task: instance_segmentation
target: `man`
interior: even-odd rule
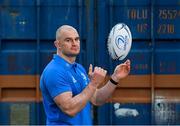
[[[51,62],[47,65],[42,74],[40,82],[40,87],[42,92],[43,98],[43,103],[46,115],[47,115],[47,122],[46,120],[47,125],[62,125],[60,124],[67,125],[92,125],[91,114],[91,103],[94,105],[100,105],[106,102],[106,101],[111,95],[117,86],[118,81],[125,77],[129,74],[130,70],[130,61],[128,60],[124,63],[119,65],[115,68],[114,72],[111,77],[111,78],[104,87],[98,89],[99,84],[102,83],[106,75],[107,71],[99,67],[94,67],[94,71],[91,64],[89,70],[90,80],[84,68],[79,64],[75,62],[76,58],[80,51],[80,39],[78,33],[74,27],[67,25],[63,25],[57,30],[56,35],[56,40],[54,43],[57,49],[57,54],[53,58]]]

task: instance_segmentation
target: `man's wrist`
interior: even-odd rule
[[[112,76],[110,79],[110,82],[115,85],[119,84],[118,83],[118,81],[113,80]]]
[[[115,76],[117,75],[112,74],[111,78],[116,82],[119,82],[120,79]]]
[[[93,83],[91,83],[87,86],[91,89],[89,90],[96,90],[98,88],[95,86],[91,84]]]

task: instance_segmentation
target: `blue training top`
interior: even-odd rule
[[[74,96],[82,92],[84,88],[88,85],[89,81],[89,79],[85,70],[80,64],[76,63],[71,64],[66,61],[58,55],[54,55],[54,56],[52,60],[46,67],[43,72],[41,76],[40,83],[40,88],[42,92],[43,98],[43,103],[45,111],[47,117],[46,124],[49,125],[62,125],[60,124],[67,125],[92,125],[91,114],[91,105],[89,101],[84,108],[78,113],[73,117],[68,116],[68,115],[61,111],[61,110],[56,104],[53,99],[58,95],[64,92],[70,91],[73,95]]]

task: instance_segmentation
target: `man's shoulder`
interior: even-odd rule
[[[66,72],[65,67],[62,66],[55,63],[56,62],[51,61],[45,68],[43,73],[53,74],[52,75],[55,73],[57,74],[60,73],[65,73]]]

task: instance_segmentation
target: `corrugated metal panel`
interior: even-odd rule
[[[42,21],[44,22],[40,24],[40,37],[43,39],[54,39],[55,35],[55,31],[59,26],[64,24],[68,24],[73,26],[79,30],[86,31],[86,24],[85,9],[85,5],[84,1],[80,0],[79,1],[77,0],[71,1],[73,0],[61,1],[63,0],[59,1],[43,0],[45,1],[41,1],[40,12],[40,21]],[[86,33],[81,34],[83,39],[86,35]]]
[[[105,106],[99,108],[98,115],[99,124],[170,124],[180,124],[179,120],[179,112],[178,105],[180,101],[180,94],[179,96],[180,88],[180,70],[180,62],[178,57],[180,56],[179,48],[179,30],[180,26],[178,22],[180,21],[179,14],[179,0],[169,1],[154,1],[140,0],[136,1],[126,0],[121,1],[117,0],[97,0],[97,28],[97,48],[96,52],[98,56],[96,60],[98,65],[108,69],[110,75],[115,67],[115,66],[124,61],[113,61],[109,56],[107,50],[107,38],[110,30],[116,23],[123,22],[129,26],[132,32],[133,42],[131,50],[126,59],[130,59],[132,63],[131,75],[119,82],[120,84],[109,101]],[[123,105],[119,107],[120,114],[125,114],[118,117],[115,116],[114,103],[119,103]],[[137,110],[140,114],[133,116],[133,109]],[[158,107],[160,100],[162,104],[161,108]],[[105,110],[108,114],[104,114]],[[127,111],[120,111],[125,109]]]
[[[4,104],[0,103],[0,115],[1,119],[0,117],[0,123],[1,125],[5,125],[10,124],[9,121],[10,123],[10,118],[9,117],[10,113],[10,109],[7,108],[9,108],[9,104],[3,103]]]
[[[57,28],[63,24],[67,24],[71,25],[77,29],[81,37],[81,54],[78,56],[77,61],[84,65],[87,69],[89,64],[94,62],[94,47],[93,49],[94,41],[94,22],[94,8],[93,10],[94,1],[85,0],[58,0],[54,1],[50,0],[35,0],[31,1],[21,0],[0,0],[0,124],[25,124],[29,125],[41,124],[45,124],[45,116],[41,100],[41,95],[39,89],[39,77],[42,71],[47,64],[51,59],[56,50],[54,46],[55,34]],[[23,118],[18,115],[18,111],[24,112]],[[22,118],[24,121],[22,123]]]
[[[180,74],[180,59],[176,57],[179,57],[180,53],[180,41],[173,41],[167,40],[165,41],[156,41],[155,54],[155,73],[158,74],[178,74],[176,75]]]
[[[24,102],[1,102],[0,105],[0,124],[3,125],[40,125],[45,124],[46,117],[44,112],[42,103]]]
[[[178,0],[169,1],[167,0],[163,2],[162,0],[159,0],[155,2],[155,8],[154,12],[155,14],[154,18],[156,33],[155,37],[159,39],[180,39],[179,33],[180,35],[180,28],[179,30],[180,24],[179,25],[180,19],[180,10],[179,3],[180,1]]]
[[[139,0],[135,1],[131,0],[125,0],[121,1],[115,0],[105,0],[107,1],[102,0],[98,0],[97,2],[98,8],[98,24],[100,28],[99,30],[105,30],[103,35],[107,37],[107,33],[108,34],[110,29],[116,24],[120,22],[125,22],[129,27],[130,25],[130,30],[131,30],[133,34],[132,35],[134,39],[150,39],[150,27],[151,29],[150,20],[150,0]],[[101,26],[101,25],[107,28],[103,29]],[[104,25],[101,24],[104,23]]]
[[[1,28],[2,28],[1,32],[2,39],[35,39],[36,37],[37,32],[36,29],[36,6],[35,1],[30,1],[12,0],[13,1],[5,0],[1,0],[1,4],[2,3],[0,8],[1,12]]]

